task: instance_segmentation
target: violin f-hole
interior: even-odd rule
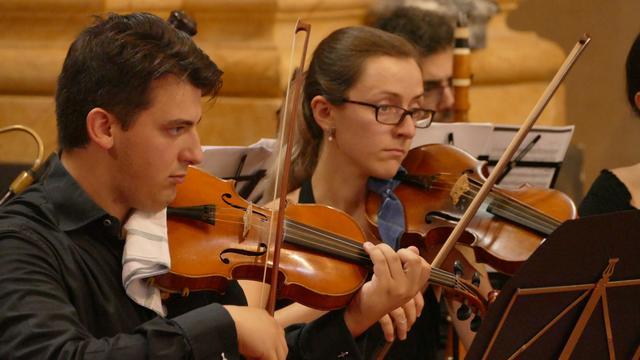
[[[447,221],[456,222],[460,220],[459,218],[440,211],[431,211],[425,215],[425,223],[430,224],[437,218]]]
[[[225,264],[229,264],[230,260],[223,255],[228,254],[237,254],[246,256],[257,257],[264,256],[267,252],[267,245],[261,242],[258,246],[259,249],[256,251],[251,251],[251,250],[231,248],[223,250],[220,254],[220,260]]]

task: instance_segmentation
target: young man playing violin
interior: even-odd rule
[[[137,13],[123,16],[112,15],[85,29],[71,45],[58,82],[56,105],[60,155],[52,160],[40,181],[0,209],[0,350],[2,359],[67,358],[160,358],[233,359],[243,357],[254,359],[307,359],[360,358],[359,350],[354,340],[381,317],[413,298],[425,284],[430,266],[413,251],[406,249],[396,252],[386,245],[364,244],[374,266],[374,273],[344,310],[332,312],[311,323],[284,330],[265,310],[244,306],[247,300],[234,282],[223,295],[193,295],[186,298],[171,299],[165,304],[167,316],[161,316],[128,297],[122,282],[124,239],[123,226],[134,212],[158,213],[171,202],[190,165],[200,163],[202,156],[196,126],[201,119],[201,96],[214,96],[221,85],[221,71],[192,41],[189,36],[169,26],[164,20],[149,14]]]

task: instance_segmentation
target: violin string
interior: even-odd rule
[[[286,234],[286,240],[290,241],[295,238],[295,244],[305,246],[305,245],[317,250],[319,248],[328,250],[333,254],[337,256],[349,259],[357,259],[361,263],[369,264],[370,260],[367,253],[362,250],[360,251],[353,249],[337,249],[325,241],[317,242],[306,236],[295,236],[290,232]],[[442,270],[432,267],[429,282],[442,286],[453,288],[457,287],[466,292],[473,293],[464,287],[460,287],[454,275]]]
[[[534,209],[532,210],[528,205],[519,203],[519,201],[509,199],[505,200],[501,198],[501,194],[495,193],[491,195],[495,197],[493,201],[503,209],[508,210],[513,214],[519,216],[523,221],[527,221],[530,223],[539,225],[539,227],[545,228],[547,234],[550,233],[559,226],[560,222],[552,218],[546,219],[540,219],[540,216],[547,216]],[[240,214],[244,215],[245,211],[238,209],[227,209],[225,213],[224,209],[216,211],[216,214],[221,214],[230,213],[234,215]],[[474,197],[468,194],[474,194],[477,192],[471,191],[466,194],[461,196],[471,199]],[[216,220],[220,219],[220,220],[224,221],[222,217],[216,217]],[[237,222],[242,223],[242,221],[239,217]],[[476,187],[474,184],[470,186]]]
[[[559,226],[560,222],[530,206],[512,198],[496,192],[492,192],[493,199],[492,201],[502,209],[520,217],[523,221],[527,221],[532,224],[536,224],[541,228],[546,229],[545,233],[550,233]],[[430,189],[443,190],[449,190],[453,187],[454,181],[440,181],[440,179],[447,180],[445,179],[457,180],[459,175],[447,173],[439,173],[435,178]],[[471,199],[477,194],[478,186],[472,182],[468,182],[471,190],[462,195],[463,198]],[[216,214],[232,213],[234,215],[238,213],[244,214],[245,210],[239,209],[222,208],[216,211]],[[438,186],[438,184],[443,184],[446,186]]]
[[[553,228],[559,226],[560,222],[552,217],[546,214],[519,200],[496,191],[491,191],[495,201],[505,209],[510,209],[517,213],[532,214],[529,216],[542,217],[541,221]],[[444,190],[452,190],[454,182],[459,178],[454,175],[447,174],[445,175],[455,181],[445,182],[434,181],[434,183],[442,183],[448,186],[440,187],[434,186],[433,188]],[[469,185],[473,191],[468,192],[472,195],[463,194],[464,197],[472,199],[480,188],[480,186],[474,183],[474,180],[470,180]]]
[[[507,209],[511,208],[513,213],[532,223],[537,223],[547,229],[548,233],[551,233],[560,223],[552,219],[551,223],[547,223],[544,219],[539,219],[534,212],[532,216],[529,216],[529,208],[527,204],[522,204],[518,201],[514,199],[510,199],[504,200],[500,198],[502,194],[494,193],[494,201],[500,205],[503,209]],[[216,215],[224,215],[228,214],[237,215],[241,214],[243,215],[247,212],[241,209],[219,208],[221,209],[216,209]],[[221,216],[216,216],[216,221],[221,221],[221,222],[242,224],[244,220],[240,217],[233,217],[233,221],[225,219]],[[469,193],[476,194],[475,190],[479,187],[472,183],[468,183],[473,190],[468,192]],[[472,198],[471,195],[465,194],[464,197]],[[258,226],[259,229],[263,229],[265,226]],[[441,176],[439,177],[443,178],[446,176]],[[515,203],[515,206],[510,205]],[[523,208],[523,210],[518,208]]]
[[[547,233],[551,233],[554,229],[558,227],[561,222],[518,200],[500,193],[493,191],[493,203],[497,205],[502,209],[507,210],[511,213],[518,216],[522,219],[545,228]],[[449,178],[456,181],[460,177],[456,175],[443,173],[436,176],[434,181],[430,183],[430,189],[439,190],[451,190],[455,181],[439,181],[439,179],[445,179]],[[463,194],[462,197],[472,199],[477,193],[479,186],[470,181],[471,190]],[[443,184],[446,186],[437,186]]]
[[[352,239],[331,233],[319,228],[291,220],[286,220],[285,235],[285,241],[295,240],[294,243],[315,250],[320,249],[339,257],[346,258],[352,261],[355,260],[361,263],[370,265],[371,261],[369,256],[362,247],[362,244]],[[432,268],[429,281],[438,285],[453,288],[458,288],[467,293],[473,294],[464,283],[459,282],[455,275],[440,269]],[[243,224],[243,217],[235,217],[236,221],[216,217],[216,221],[235,224]],[[252,226],[260,230],[267,228],[268,223],[263,223],[258,226]],[[226,213],[236,214],[244,211],[232,209]]]
[[[329,251],[337,256],[344,255],[351,255],[349,259],[355,258],[359,260],[363,263],[370,263],[370,258],[359,243],[353,240],[336,235],[298,222],[288,221],[288,225],[285,239],[290,241],[295,239],[295,243],[299,245],[311,247],[313,250],[319,247],[328,247]],[[437,285],[455,289],[467,294],[467,297],[477,298],[476,291],[471,290],[469,286],[465,283],[460,281],[456,275],[437,268],[432,268],[429,281]],[[344,245],[350,245],[336,250],[334,242]]]
[[[512,214],[519,217],[524,222],[528,222],[535,225],[538,225],[538,228],[545,228],[544,234],[549,234],[560,225],[559,221],[551,217],[528,205],[523,203],[518,200],[506,197],[504,194],[496,193],[491,193],[492,203],[504,210],[508,210]],[[469,195],[463,195],[472,199],[477,194],[479,187],[472,185],[473,190],[469,192]]]
[[[516,199],[497,192],[492,192],[492,201],[502,209],[520,217],[523,220],[535,224],[546,229],[546,233],[550,233],[561,224],[559,221]],[[437,175],[432,183],[430,188],[436,190],[452,190],[454,182],[459,179],[459,175],[447,173],[442,173]],[[468,199],[472,199],[477,193],[479,186],[470,181],[471,190],[463,194],[462,197]],[[239,213],[246,213],[241,209],[226,209],[226,211],[234,214]],[[439,181],[441,179],[450,179],[455,181]],[[222,214],[225,210],[224,208],[216,212]],[[437,186],[443,184],[445,186]]]
[[[288,225],[293,225],[287,228],[287,238],[295,238],[296,242],[312,244],[315,248],[318,245],[327,247],[332,250],[337,250],[333,245],[336,243],[343,245],[338,249],[337,254],[347,254],[366,262],[370,261],[369,255],[365,252],[360,243],[350,239],[328,233],[322,231],[304,224],[288,221]],[[429,279],[440,285],[451,287],[455,286],[457,282],[456,276],[441,269],[432,268],[432,274]],[[308,237],[309,232],[314,235]]]
[[[529,205],[506,195],[494,191],[492,194],[493,202],[501,206],[502,209],[511,210],[512,213],[520,215],[529,220],[538,220],[541,225],[545,225],[554,230],[560,223],[558,220],[544,213],[543,213]],[[473,199],[480,187],[476,184],[470,183],[471,190],[461,196],[468,199]],[[440,190],[449,190],[453,188],[453,186],[440,187],[434,186],[432,188]]]
[[[340,251],[353,255],[358,255],[358,249],[361,249],[361,244],[355,240],[340,236],[316,227],[311,226],[291,220],[288,220],[286,224],[290,234],[295,234],[299,236],[303,235],[306,236],[320,244],[327,246],[327,249],[331,249],[335,248]]]

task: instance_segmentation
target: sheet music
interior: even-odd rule
[[[500,182],[501,186],[519,187],[525,183],[540,187],[551,187],[554,183],[561,164],[564,159],[574,131],[574,125],[567,126],[534,126],[525,138],[512,160],[516,159],[525,147],[530,146],[529,150],[517,160],[515,167],[511,169],[506,177]],[[519,126],[509,125],[495,125],[489,143],[488,162],[495,164],[506,149],[519,129]],[[538,140],[534,141],[537,136]]]
[[[574,130],[574,125],[567,126],[534,126],[525,138],[516,154],[538,135],[540,135],[540,139],[521,160],[527,162],[537,162],[558,163],[563,161],[571,140]],[[509,144],[518,130],[520,126],[504,125],[495,125],[490,140],[489,160],[498,160]]]
[[[416,134],[412,142],[412,148],[427,144],[437,143],[442,144],[449,144],[449,139],[453,139],[453,145],[469,153],[476,158],[488,154],[489,141],[494,128],[493,124],[485,123],[432,123],[430,127],[426,129],[417,129]]]
[[[239,175],[249,175],[260,169],[266,169],[267,162],[274,148],[276,140],[264,138],[251,145],[247,146],[202,146],[204,154],[203,162],[197,167],[215,176],[222,178],[228,178],[236,176],[236,172],[243,156],[247,155]]]
[[[528,146],[529,148],[524,155],[519,158],[507,175],[501,180],[500,185],[504,186],[519,187],[524,184],[528,184],[541,187],[551,187],[555,181],[561,164],[564,159],[574,131],[574,125],[568,126],[535,126],[525,138],[521,146],[516,152],[512,161]],[[520,127],[515,125],[508,125],[484,123],[433,123],[428,129],[418,129],[412,143],[412,148],[426,144],[435,143],[446,144],[453,138],[453,145],[466,151],[480,160],[488,160],[490,164],[495,164],[503,153]]]
[[[264,191],[265,183],[264,179],[276,143],[276,139],[263,138],[257,142],[248,146],[203,146],[204,158],[199,167],[208,173],[221,178],[233,179],[237,179],[236,190],[239,195],[254,203],[260,200]]]

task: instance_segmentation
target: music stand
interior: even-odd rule
[[[491,306],[469,350],[466,359],[640,359],[640,211],[635,210],[590,217],[569,221],[560,226],[537,250],[512,278],[507,282],[496,300]]]

